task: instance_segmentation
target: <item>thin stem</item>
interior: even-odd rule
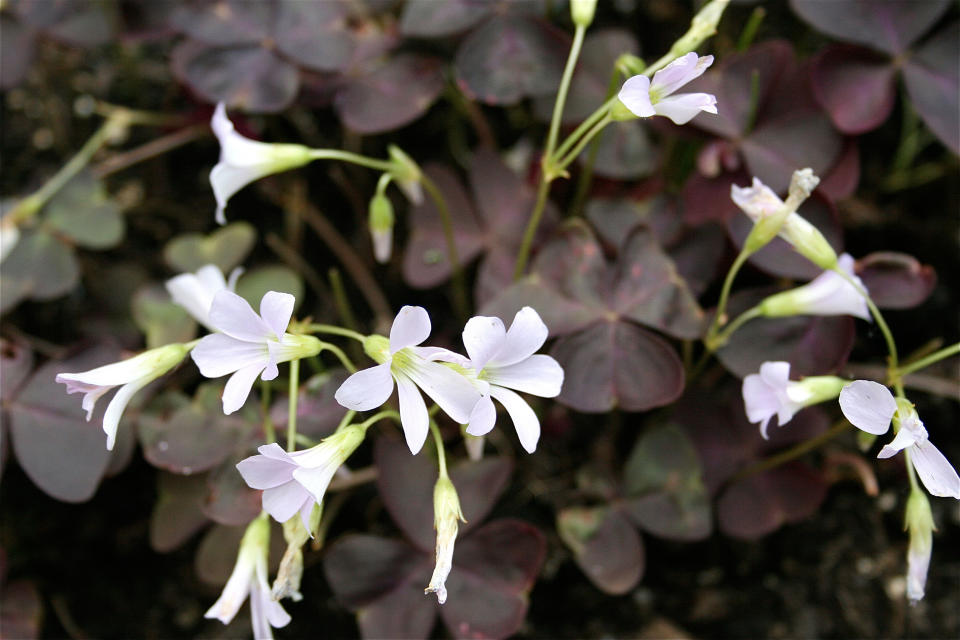
[[[288,416],[287,439],[287,451],[292,452],[296,450],[297,420],[297,408],[299,392],[299,359],[290,361],[289,380]]]
[[[391,409],[380,411],[358,425],[365,429],[368,428],[380,420],[388,418],[399,424],[400,420],[400,414],[396,411]]]
[[[555,166],[556,170],[562,171],[575,160],[585,146],[609,124],[614,120],[608,112],[604,117],[593,126],[574,146]]]
[[[545,157],[550,158],[556,145],[567,95],[585,35],[586,26],[577,24],[575,30],[574,37],[558,90],[551,119],[546,146]]]
[[[310,324],[307,329],[312,332],[343,336],[356,340],[362,343],[367,338],[364,335],[352,330],[332,325],[322,324]]]
[[[442,193],[431,178],[425,174],[421,178],[421,182],[433,201],[440,217],[448,253],[448,259],[451,265],[452,275],[453,302],[457,313],[461,318],[465,319],[469,312],[467,292],[457,251],[451,214]]]
[[[608,114],[610,106],[616,98],[614,94],[609,99],[582,122],[568,136],[553,153],[554,158],[564,155],[577,140],[598,121]]]
[[[541,176],[535,204],[523,236],[515,264],[513,278],[514,281],[519,280],[523,275],[526,268],[530,250],[541,218],[548,198],[550,183],[545,176]]]
[[[910,447],[906,447],[903,451],[905,457],[904,462],[908,472],[908,476],[911,487],[911,491],[915,492],[919,492],[920,488],[916,477],[916,473],[911,458]]]
[[[326,350],[331,352],[339,359],[341,363],[351,374],[356,372],[356,367],[353,363],[339,347],[331,343],[321,342],[321,350]]]
[[[767,458],[742,470],[732,477],[728,484],[784,464],[818,447],[851,428],[851,424],[845,420],[837,423],[827,431],[815,437],[800,443],[795,446]]]
[[[328,270],[328,278],[333,295],[338,314],[345,325],[350,329],[354,330],[359,326],[354,315],[348,299],[342,277],[338,268],[333,267]]]
[[[586,160],[578,177],[575,192],[568,210],[568,216],[576,215],[582,208],[587,196],[592,182],[594,166],[600,149],[600,138],[596,137],[591,143]],[[611,74],[606,95],[608,103],[616,93],[617,87],[620,82],[620,70],[615,66]]]
[[[112,155],[91,168],[91,172],[96,178],[101,179],[139,163],[158,156],[196,140],[210,135],[210,126],[204,122],[183,128],[150,141],[133,149]]]
[[[715,337],[718,330],[726,321],[725,316],[727,303],[735,276],[752,253],[745,246],[738,255],[727,274],[723,285],[716,313],[715,313],[705,341],[710,341]]]
[[[339,431],[344,428],[351,423],[357,412],[353,410],[348,410],[343,417],[337,427],[335,431]]]
[[[271,232],[265,236],[265,243],[277,257],[303,276],[322,300],[328,296],[327,288],[319,275],[309,262],[302,257],[300,253],[275,233]]]
[[[939,350],[919,360],[900,367],[897,371],[899,377],[903,377],[933,364],[944,359],[960,353],[960,342]]]
[[[733,333],[749,321],[762,315],[762,311],[759,306],[755,306],[742,313],[722,331],[708,343],[706,343],[707,349],[711,352],[723,347],[727,342]]]
[[[436,446],[438,458],[439,472],[439,476],[442,478],[448,478],[444,444],[438,427],[432,418],[429,422],[430,429],[434,439]]]
[[[384,172],[389,172],[394,169],[394,164],[389,161],[381,160],[346,151],[331,149],[311,149],[310,156],[312,159],[323,160],[337,160],[357,165]]]

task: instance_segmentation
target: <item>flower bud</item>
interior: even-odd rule
[[[388,151],[393,167],[390,173],[409,201],[415,205],[423,203],[423,197],[421,181],[423,175],[421,169],[412,158],[395,145],[388,145]]]
[[[395,218],[392,204],[385,194],[381,192],[377,192],[370,201],[368,219],[374,250],[374,256],[379,263],[387,263],[391,257],[393,228]]]
[[[913,490],[908,499],[905,516],[905,528],[909,531],[910,539],[907,555],[908,566],[907,579],[907,595],[911,604],[915,604],[923,597],[932,548],[932,533],[935,528],[929,502],[925,494],[919,490]]]
[[[713,0],[703,6],[691,21],[691,26],[683,36],[675,42],[670,51],[674,57],[679,57],[697,49],[702,42],[716,33],[716,28],[730,0]]]
[[[571,17],[575,25],[586,28],[591,24],[594,18],[597,0],[570,0]]]
[[[437,593],[438,602],[442,604],[446,602],[447,594],[445,583],[452,567],[452,559],[455,541],[458,531],[458,525],[460,521],[466,522],[463,516],[456,490],[451,480],[445,476],[440,476],[435,485],[434,494],[435,529],[437,533],[435,555],[436,565],[428,587],[424,589],[424,594],[433,592]]]
[[[614,66],[623,73],[628,76],[640,75],[644,72],[647,66],[646,62],[641,58],[629,53],[624,53],[619,56]]]

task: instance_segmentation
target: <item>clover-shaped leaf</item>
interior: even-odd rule
[[[0,285],[0,312],[8,311],[25,299],[48,300],[61,296],[72,290],[79,280],[79,269],[74,252],[59,239],[41,229],[23,231],[17,243],[3,262],[2,285]]]
[[[240,460],[231,456],[225,462],[205,476],[205,495],[201,508],[204,515],[215,522],[230,526],[244,525],[250,522],[261,512],[262,492],[250,488],[237,470],[236,463]]]
[[[605,507],[570,507],[559,512],[557,520],[557,529],[562,539],[573,552],[577,564],[594,585],[606,593],[616,595],[627,593],[637,584],[642,577],[645,565],[645,553],[642,539],[635,526],[621,510]]]
[[[492,8],[491,4],[469,0],[448,0],[444,2],[436,2],[436,0],[408,0],[404,5],[400,25],[401,32],[408,36],[429,38],[453,35],[469,28],[489,14]]]
[[[105,187],[88,172],[83,172],[78,174],[53,196],[43,209],[44,226],[66,236],[78,245],[93,249],[106,249],[117,245],[122,239],[124,232],[124,223],[120,209],[107,193]]]
[[[150,547],[158,552],[163,553],[177,549],[209,522],[201,507],[207,491],[206,478],[202,475],[183,476],[179,474],[161,473],[158,477],[158,497],[151,514],[149,530]]]
[[[304,285],[301,276],[288,267],[281,265],[271,265],[257,268],[243,274],[239,279],[236,286],[236,293],[248,301],[253,308],[259,308],[260,301],[268,291],[275,291],[292,294],[295,299],[294,309],[298,308],[303,299]]]
[[[932,292],[937,280],[936,273],[931,266],[922,264],[912,256],[896,252],[874,252],[858,260],[856,264],[856,272],[869,292],[872,300],[880,308],[905,309],[917,306],[924,302]]]
[[[137,290],[131,302],[131,310],[134,321],[146,337],[146,348],[153,348],[176,342],[188,342],[196,335],[197,323],[181,306],[171,301],[169,295],[161,286],[150,285]]]
[[[164,248],[164,260],[172,269],[182,272],[195,271],[206,264],[214,264],[224,272],[228,272],[243,262],[254,246],[257,234],[253,226],[245,222],[235,222],[222,227],[207,235],[196,233],[181,234],[169,241]]]

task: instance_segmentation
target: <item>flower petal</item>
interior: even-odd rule
[[[493,367],[487,370],[486,379],[492,384],[513,389],[542,397],[556,397],[560,393],[564,378],[564,371],[557,361],[549,355],[537,354],[517,363],[502,367]]]
[[[390,344],[390,353],[393,354],[403,348],[420,344],[430,335],[431,325],[429,315],[423,307],[406,305],[400,309],[392,325],[389,338]]]
[[[237,370],[227,381],[222,395],[223,411],[227,416],[243,406],[247,399],[257,377],[263,370],[264,365],[260,362]]]
[[[77,391],[90,392],[95,387],[110,387],[128,383],[139,378],[153,374],[156,368],[155,357],[150,350],[128,359],[102,366],[85,372],[57,374],[55,382],[67,384],[69,394]],[[82,387],[72,383],[82,383]]]
[[[228,288],[222,272],[216,265],[206,265],[194,273],[184,273],[166,281],[165,286],[173,301],[185,309],[198,322],[209,328],[209,311],[214,296],[218,291]]]
[[[535,413],[526,402],[517,394],[507,389],[491,385],[490,394],[500,402],[507,410],[513,422],[521,444],[528,453],[534,453],[540,435],[540,426],[539,421]]]
[[[855,380],[841,390],[839,397],[839,403],[842,411],[849,422],[858,428],[871,434],[880,435],[887,432],[892,418],[897,409],[897,404],[892,394],[886,386],[872,381],[862,380]]]
[[[224,333],[239,340],[251,342],[263,342],[270,337],[271,329],[254,311],[247,301],[238,295],[228,290],[222,290],[214,296],[209,315],[211,324]]]
[[[497,356],[493,358],[490,365],[505,366],[525,360],[542,347],[549,334],[549,330],[535,310],[528,306],[518,311],[506,334],[506,339]]]
[[[683,93],[664,98],[652,106],[655,112],[660,115],[668,118],[678,125],[686,124],[701,112],[716,114],[717,112],[715,95],[703,93]]]
[[[500,318],[489,316],[476,316],[467,321],[462,333],[462,337],[464,345],[474,368],[479,371],[498,353],[505,342],[506,330]]]
[[[960,476],[944,455],[929,441],[919,441],[909,448],[910,459],[918,475],[929,493],[936,496],[960,499]]]
[[[302,508],[304,501],[310,499],[310,493],[296,481],[292,479],[275,487],[264,489],[262,496],[262,502],[263,510],[270,514],[278,522],[283,523],[290,519]]]
[[[768,187],[761,181],[755,177],[750,187],[740,187],[736,185],[731,185],[731,200],[755,222],[774,214],[784,206],[784,202]]]
[[[489,395],[485,395],[477,402],[470,415],[466,432],[473,436],[482,436],[491,431],[495,424],[496,418],[496,409]]]
[[[253,571],[251,566],[240,556],[219,598],[204,615],[205,618],[215,618],[228,625],[233,619],[250,591],[253,578]]]
[[[359,371],[348,377],[335,393],[335,398],[340,405],[356,411],[366,411],[383,405],[391,395],[394,384],[390,369],[390,361],[380,365]]]
[[[262,343],[242,341],[221,333],[209,334],[201,339],[191,352],[191,356],[203,376],[211,378],[217,378],[258,363],[265,367],[269,359],[266,344]]]
[[[654,74],[651,83],[651,91],[658,94],[662,98],[674,93],[678,89],[700,76],[710,67],[714,60],[712,55],[700,57],[694,51],[678,58],[659,71]]]
[[[106,447],[108,450],[112,450],[114,446],[120,418],[123,412],[130,400],[136,392],[143,388],[150,380],[146,379],[141,379],[129,383],[121,387],[110,401],[104,414],[102,427],[107,436]]]
[[[424,401],[414,382],[404,376],[398,376],[396,380],[398,389],[401,423],[407,444],[412,454],[417,454],[425,441],[429,426],[429,418],[427,409]]]
[[[914,445],[917,441],[916,434],[909,429],[901,428],[896,434],[893,440],[882,448],[878,454],[877,458],[884,459],[889,458],[906,448]]]
[[[481,392],[465,377],[448,366],[436,362],[422,361],[415,364],[407,374],[437,405],[455,421],[461,424],[467,424],[471,412],[481,396]]]
[[[746,414],[750,423],[761,423],[760,430],[763,438],[768,440],[767,426],[771,417],[776,414],[779,408],[779,402],[777,396],[759,374],[749,374],[744,378],[742,386],[742,395]]]
[[[290,481],[293,477],[292,473],[295,466],[286,460],[260,454],[260,455],[251,456],[237,463],[236,468],[246,483],[250,488],[259,490],[270,489]],[[276,443],[272,443],[274,447],[281,448]]]
[[[650,99],[649,91],[650,87],[650,80],[646,76],[640,75],[636,75],[626,80],[618,94],[618,98],[628,110],[638,117],[650,117],[656,114]]]
[[[328,465],[314,468],[297,468],[293,473],[294,478],[310,495],[314,501],[318,503],[322,502],[327,488],[339,465]]]
[[[292,294],[273,291],[268,291],[261,300],[260,307],[260,314],[264,323],[272,330],[278,340],[282,338],[290,322],[295,304],[295,298]]]

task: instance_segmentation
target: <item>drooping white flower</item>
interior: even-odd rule
[[[903,450],[907,450],[909,459],[928,492],[936,496],[960,499],[960,477],[946,458],[928,439],[927,431],[912,405],[905,399],[896,399],[886,386],[872,381],[858,380],[846,386],[840,393],[839,401],[842,412],[850,423],[864,431],[878,436],[886,433],[894,416],[900,425],[893,440],[882,448],[877,457],[888,458]]]
[[[116,386],[121,386],[110,402],[104,414],[102,427],[107,436],[106,449],[112,450],[115,443],[119,421],[125,408],[136,392],[180,363],[192,347],[192,344],[174,343],[146,351],[132,358],[79,373],[61,373],[56,375],[55,382],[65,384],[68,394],[83,393],[82,407],[87,413],[86,420],[90,420],[96,404],[99,398]]]
[[[224,624],[230,623],[249,594],[254,640],[273,639],[271,627],[279,628],[288,624],[291,619],[280,604],[272,599],[270,587],[267,581],[267,568],[269,549],[270,525],[266,514],[262,514],[249,524],[241,542],[235,566],[219,598],[205,614],[205,618],[217,618]]]
[[[743,379],[742,394],[747,418],[752,423],[759,423],[762,437],[768,439],[768,423],[775,414],[778,419],[778,426],[785,426],[800,409],[831,399],[836,398],[847,381],[834,376],[815,376],[807,377],[800,381],[789,380],[790,363],[782,361],[769,361],[761,364],[758,374],[749,374]]]
[[[429,419],[426,405],[418,387],[455,421],[462,424],[467,423],[471,412],[481,395],[472,382],[454,368],[433,360],[442,349],[418,347],[429,335],[432,326],[427,311],[421,307],[404,306],[397,315],[391,328],[389,340],[381,336],[369,336],[364,342],[364,350],[378,365],[352,374],[337,390],[335,398],[344,407],[358,411],[366,411],[381,406],[392,394],[395,381],[398,392],[402,427],[409,448],[414,455],[421,449],[428,431]]]
[[[702,111],[717,114],[715,95],[703,93],[684,93],[672,95],[680,88],[701,75],[713,63],[713,56],[699,57],[694,51],[675,60],[654,74],[652,81],[644,75],[637,75],[626,80],[618,94],[619,101],[631,112],[638,117],[648,117],[659,115],[667,117],[679,125],[687,123]]]
[[[182,307],[198,322],[212,331],[217,330],[209,323],[209,312],[215,294],[222,290],[235,291],[236,281],[243,272],[243,268],[235,268],[227,280],[218,266],[209,264],[202,267],[194,273],[183,273],[166,281],[165,286],[173,301]]]
[[[262,499],[263,509],[279,522],[285,522],[299,512],[305,528],[310,529],[309,518],[314,505],[322,502],[326,490],[335,473],[363,440],[365,429],[357,425],[349,425],[310,449],[287,453],[276,442],[258,447],[259,454],[247,458],[236,465],[245,482],[253,489],[263,490]]]
[[[312,336],[285,333],[291,317],[296,299],[291,294],[269,291],[262,297],[259,316],[242,297],[228,290],[222,290],[214,296],[209,313],[209,324],[220,333],[209,334],[201,339],[191,354],[201,373],[206,377],[215,378],[232,373],[223,392],[223,409],[225,414],[233,413],[244,404],[257,377],[267,380],[275,379],[278,375],[277,363],[314,356],[320,351],[320,341]]]
[[[447,598],[445,582],[452,568],[452,561],[459,522],[466,522],[461,510],[458,495],[452,482],[446,475],[441,475],[436,482],[434,489],[434,507],[436,536],[435,555],[435,568],[428,586],[424,589],[424,593],[436,593],[439,604],[444,604]]]
[[[820,316],[849,315],[871,321],[871,315],[865,298],[851,282],[832,270],[826,270],[808,284],[770,296],[762,301],[759,306],[765,317],[781,317],[799,315],[816,315]],[[866,291],[866,288],[854,272],[854,259],[848,254],[844,253],[839,257],[837,267],[847,274],[850,279]]]
[[[488,384],[488,390],[472,410],[466,432],[474,436],[483,436],[493,428],[496,418],[496,411],[491,398],[495,398],[505,407],[513,422],[522,445],[529,454],[535,451],[540,434],[540,424],[535,412],[513,389],[542,397],[555,397],[560,393],[565,372],[551,355],[535,354],[547,340],[549,330],[532,307],[523,307],[516,315],[509,329],[505,329],[503,322],[498,317],[476,316],[467,321],[462,336],[469,358],[465,363],[475,374],[478,380]]]
[[[248,184],[262,177],[307,164],[313,159],[309,148],[299,144],[273,144],[254,141],[237,133],[232,123],[227,117],[224,103],[218,103],[211,121],[211,126],[221,145],[220,159],[210,173],[210,180],[217,203],[216,219],[219,224],[225,224],[224,209],[230,197]]]

